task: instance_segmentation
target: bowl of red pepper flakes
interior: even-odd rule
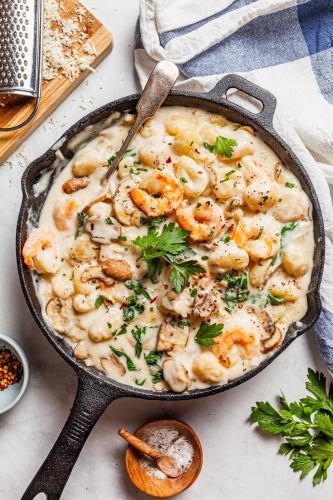
[[[22,348],[16,341],[16,340],[0,333],[0,414],[6,412],[18,403],[25,391],[28,383],[29,375],[29,367],[27,357]]]

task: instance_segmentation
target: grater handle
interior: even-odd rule
[[[35,100],[35,104],[33,109],[31,113],[28,118],[19,124],[12,127],[7,127],[4,128],[0,127],[0,132],[10,132],[18,130],[22,128],[28,124],[34,117],[36,114],[38,110],[41,98],[41,97],[39,94]]]

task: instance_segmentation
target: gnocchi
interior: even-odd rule
[[[279,348],[291,323],[302,319],[307,310],[307,293],[311,277],[314,243],[311,204],[298,179],[280,160],[252,127],[231,122],[223,116],[192,108],[165,106],[142,126],[106,185],[101,186],[100,182],[137,116],[131,112],[125,112],[99,133],[96,138],[82,146],[55,179],[42,210],[39,225],[29,235],[23,249],[24,262],[31,271],[39,274],[36,285],[42,308],[50,327],[72,347],[74,357],[86,366],[95,367],[109,377],[144,390],[183,392],[225,383],[256,367]]]

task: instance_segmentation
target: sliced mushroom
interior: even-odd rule
[[[70,329],[74,327],[75,321],[75,316],[70,299],[65,300],[58,298],[50,299],[46,306],[46,312],[50,320],[52,327],[58,332],[63,334],[70,331]]]
[[[90,267],[82,273],[81,278],[81,282],[85,283],[89,281],[94,280],[102,281],[105,285],[110,286],[114,283],[114,280],[105,274],[101,266],[93,266],[91,267]]]
[[[164,321],[161,325],[159,330],[156,350],[160,352],[161,351],[180,351],[184,349],[186,345],[188,338],[189,334],[189,330],[188,326],[181,328],[166,321]]]
[[[62,187],[63,191],[67,194],[71,194],[77,191],[86,188],[89,183],[90,182],[88,177],[77,177],[70,179],[64,183]]]
[[[119,359],[114,353],[112,353],[106,358],[101,358],[101,365],[104,371],[109,375],[125,376],[126,370],[124,366]]]
[[[85,225],[86,232],[90,234],[91,240],[102,245],[108,244],[119,239],[121,232],[121,227],[119,223],[115,218],[111,217],[107,217],[99,215],[94,215],[89,217]]]
[[[164,379],[170,387],[174,392],[184,392],[188,388],[190,380],[188,373],[184,366],[180,363],[174,359],[170,358],[164,361],[163,366],[163,373]]]
[[[129,263],[121,259],[108,259],[101,262],[101,267],[106,275],[114,278],[120,281],[128,280],[132,278],[132,271],[131,267]]]
[[[113,205],[114,213],[117,218],[119,222],[127,226],[135,225],[140,227],[140,218],[144,215],[136,206],[133,202],[129,194],[132,189],[139,186],[141,182],[141,178],[135,179],[131,178],[127,178],[121,183],[120,183],[113,199]]]
[[[224,214],[225,214],[225,218],[228,219],[232,218],[234,215],[235,210],[242,206],[242,202],[241,198],[237,197],[233,198],[232,198],[227,202]]]
[[[277,326],[275,330],[275,331],[271,338],[265,341],[263,341],[263,352],[268,352],[273,349],[279,346],[282,340],[282,334],[279,328]]]
[[[85,360],[87,359],[89,355],[88,350],[88,345],[86,341],[83,340],[77,344],[74,349],[74,355],[76,359],[81,360]]]
[[[280,329],[276,325],[273,319],[269,313],[264,308],[257,313],[262,327],[265,332],[265,337],[261,340],[263,345],[262,351],[267,352],[278,346],[281,342],[282,338],[282,334]]]

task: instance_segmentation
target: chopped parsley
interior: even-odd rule
[[[192,297],[195,297],[197,295],[198,291],[197,289],[193,288],[190,293],[191,298]]]
[[[112,346],[109,346],[112,351],[119,357],[123,357],[122,356],[126,358],[126,362],[127,368],[129,371],[137,371],[136,365],[134,363],[129,355],[123,351],[117,349]]]
[[[206,142],[203,143],[204,147],[209,151],[217,155],[219,155],[223,157],[231,158],[233,153],[234,147],[238,145],[238,142],[234,139],[232,139],[226,138],[222,136],[218,136],[216,139],[215,144],[210,144]]]
[[[210,324],[203,322],[202,322],[197,332],[195,337],[195,341],[199,344],[203,346],[208,347],[215,344],[214,338],[220,335],[222,330],[224,326],[223,324]]]
[[[125,286],[132,291],[137,295],[141,295],[145,297],[148,300],[150,300],[150,297],[148,293],[140,281],[136,280],[127,280],[125,281],[124,282]]]
[[[120,336],[126,334],[127,332],[127,326],[128,326],[125,322],[117,332],[115,332],[114,337]],[[111,329],[111,326],[110,327]]]
[[[292,231],[298,226],[298,222],[291,222],[282,227],[281,232],[280,243],[280,247],[278,252],[276,256],[272,259],[271,264],[272,265],[276,264],[277,259],[281,257],[285,241],[286,233],[290,231]]]
[[[159,216],[161,217],[157,217],[150,219],[140,218],[140,222],[142,226],[143,225],[147,226],[151,228],[155,228],[157,227],[166,220],[167,217],[165,216]]]
[[[235,172],[237,171],[235,170],[232,170],[228,171],[225,175],[225,179],[221,180],[220,183],[223,183],[229,180],[230,176]]]
[[[136,341],[135,350],[135,357],[140,358],[143,348],[142,340],[142,336],[146,334],[146,326],[142,327],[136,326],[131,332],[133,337]]]
[[[188,180],[184,177],[180,177],[181,182],[186,183],[188,183]]]
[[[132,149],[127,149],[125,152],[123,157],[125,158],[126,157],[131,157],[136,155],[136,151],[133,147]]]
[[[107,217],[105,220],[105,223],[109,225],[113,225],[113,223],[111,217]]]
[[[288,188],[292,188],[296,185],[293,183],[289,182],[285,182],[285,186]]]
[[[282,304],[286,301],[282,298],[281,298],[269,293],[267,293],[267,298],[269,302],[273,305],[277,305]]]
[[[264,226],[260,226],[260,227],[257,237],[254,239],[259,239],[263,232],[264,228]]]
[[[140,381],[139,379],[135,379],[135,384],[138,386],[143,386],[145,384],[146,380],[147,379],[144,379]]]
[[[219,240],[222,242],[226,244],[229,244],[230,240],[231,242],[231,238],[230,236],[227,236],[223,237]]]
[[[145,359],[149,369],[149,371],[153,384],[156,384],[162,381],[163,381],[163,372],[161,367],[160,364],[163,354],[164,353],[155,351],[151,351],[150,353],[145,355]]]
[[[123,316],[125,320],[126,321],[130,321],[134,319],[136,315],[141,314],[144,310],[145,307],[143,303],[141,303],[136,295],[133,295],[128,297],[127,302],[123,309]]]
[[[77,214],[77,226],[75,235],[75,239],[82,235],[84,233],[85,229],[85,225],[89,217],[89,216],[86,212],[82,211]]]
[[[224,299],[228,302],[242,302],[246,301],[249,295],[248,282],[248,277],[246,271],[239,272],[231,272],[217,277],[218,281],[224,281],[228,284],[225,292]]]

